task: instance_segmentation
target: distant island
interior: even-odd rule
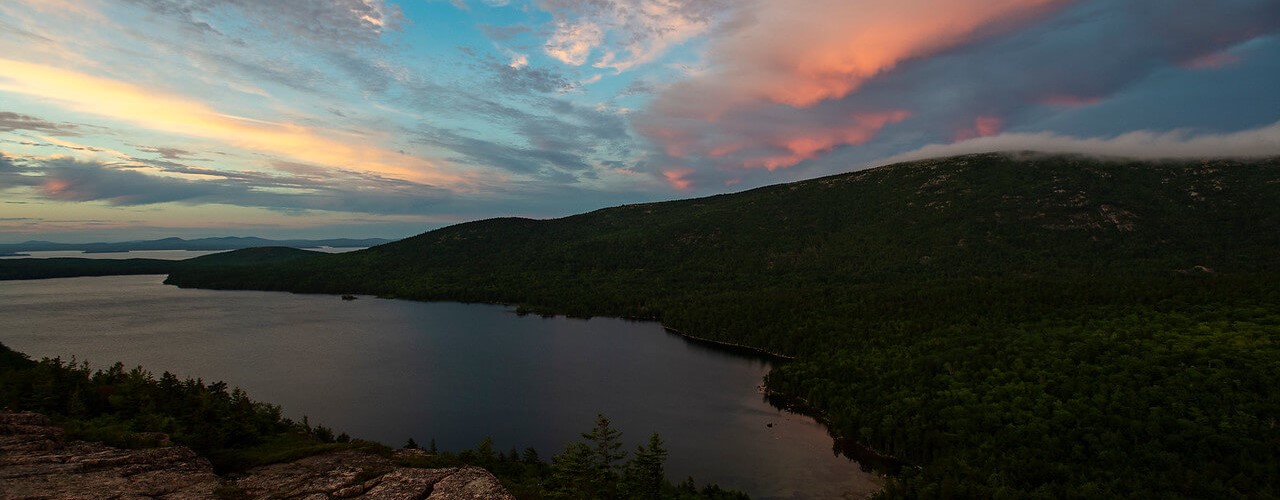
[[[370,247],[387,243],[393,240],[378,238],[356,239],[345,238],[312,240],[303,239],[275,240],[253,237],[215,237],[192,239],[171,237],[161,239],[118,242],[60,243],[45,241],[29,241],[11,244],[0,244],[0,257],[29,256],[21,252],[42,251],[81,251],[85,253],[107,253],[152,250],[180,250],[203,251],[233,250],[260,247],[281,247],[304,248],[331,247],[339,248]]]

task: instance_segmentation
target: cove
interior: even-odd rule
[[[658,431],[669,447],[668,476],[677,481],[688,476],[746,492],[754,498],[831,498],[864,496],[878,487],[879,477],[860,471],[858,464],[835,454],[825,428],[811,418],[782,411],[769,404],[756,388],[772,365],[768,359],[704,346],[667,332],[657,323],[605,318],[587,320],[517,315],[505,306],[387,300],[366,297],[346,302],[335,296],[260,292],[180,289],[162,284],[163,275],[0,282],[0,342],[34,357],[74,356],[99,368],[118,362],[242,387],[255,399],[282,405],[287,415],[397,447],[411,437],[424,445],[433,438],[441,449],[466,449],[491,436],[499,449],[534,447],[546,460],[591,427],[597,412],[609,415],[631,449]]]

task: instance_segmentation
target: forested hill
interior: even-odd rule
[[[457,225],[363,251],[232,270],[176,269],[167,282],[181,286],[375,294],[416,299],[516,303],[541,312],[655,318],[688,334],[798,356],[769,376],[770,387],[801,397],[826,412],[835,430],[914,464],[890,494],[982,496],[1129,496],[1144,494],[1215,497],[1280,495],[1280,431],[1274,421],[1280,410],[1280,243],[1280,163],[1278,159],[1146,162],[1025,153],[978,155],[914,162],[702,199],[622,206],[555,220],[497,219]]]
[[[1112,162],[1080,157],[988,154],[909,163],[701,199],[622,206],[555,220],[503,218],[456,225],[360,252],[318,257],[294,265],[236,273],[177,272],[169,280],[176,285],[331,292],[367,292],[407,298],[518,303],[572,314],[672,318],[672,312],[690,310],[689,301],[715,301],[717,296],[746,294],[764,299],[747,309],[771,316],[810,309],[812,302],[786,300],[797,291],[885,284],[1004,278],[1073,279],[1121,274],[1160,277],[1280,271],[1280,160],[1173,163]],[[696,332],[707,336],[733,335],[782,352],[800,353],[803,335],[750,335],[751,328],[709,329],[702,325]]]
[[[302,259],[322,254],[318,252],[285,247],[257,247],[207,255],[179,261],[173,260],[135,258],[130,259],[46,258],[0,259],[0,281],[92,276],[163,274],[171,273],[178,269],[195,268],[207,271],[225,272],[237,266],[259,266],[267,264],[277,264],[298,259]]]

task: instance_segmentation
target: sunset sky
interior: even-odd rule
[[[452,223],[497,216],[554,217],[622,204],[713,194],[861,169],[897,160],[982,151],[1028,149],[1152,157],[1280,155],[1280,2],[1271,0],[402,0],[5,0],[0,1],[0,242],[129,240],[170,236],[403,237]]]

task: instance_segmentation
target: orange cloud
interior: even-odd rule
[[[974,121],[972,127],[963,129],[957,132],[954,137],[954,140],[959,141],[982,137],[988,137],[999,133],[1003,128],[1004,121],[999,117],[995,116],[978,116]]]
[[[785,152],[778,154],[749,158],[743,162],[743,166],[751,168],[765,168],[771,171],[792,166],[806,160],[812,159],[839,146],[862,144],[870,140],[887,124],[899,122],[909,117],[912,113],[903,110],[889,112],[868,114],[855,116],[849,125],[823,129],[810,130],[800,134],[785,134],[769,141],[771,145]]]
[[[672,168],[661,171],[663,176],[669,185],[676,190],[685,191],[689,190],[692,186],[692,181],[686,177],[694,171],[689,168]]]
[[[663,145],[664,150],[668,156],[679,158],[689,154],[693,146],[693,137],[676,128],[656,127],[641,127],[644,133]]]
[[[48,99],[72,111],[102,116],[157,131],[219,141],[230,146],[313,164],[372,172],[416,181],[448,186],[466,182],[459,176],[445,171],[428,161],[370,145],[368,137],[338,134],[333,132],[289,123],[276,123],[225,114],[195,100],[119,81],[47,66],[0,58],[0,92],[19,93]]]
[[[44,193],[46,197],[52,198],[56,198],[70,187],[69,183],[61,180],[49,180],[40,185],[40,190]]]
[[[712,74],[674,86],[672,92],[686,92],[709,99],[700,106],[703,118],[718,116],[737,103],[763,101],[805,108],[824,100],[841,98],[856,90],[863,82],[911,58],[922,57],[953,47],[973,38],[999,31],[1069,0],[924,0],[905,2],[898,0],[806,0],[782,2],[764,2],[738,23],[741,27],[715,42],[711,48]],[[719,88],[714,92],[700,86]]]
[[[826,0],[797,0],[785,2],[751,2],[716,33],[707,50],[706,69],[659,92],[647,110],[632,117],[634,127],[672,158],[710,160],[695,164],[773,170],[790,167],[819,157],[839,147],[867,143],[887,125],[908,119],[913,114],[896,103],[879,103],[880,112],[843,105],[867,81],[912,59],[922,58],[1025,25],[1071,0]],[[977,119],[967,135],[975,137],[999,133],[1004,124],[997,116]]]
[[[643,119],[634,124],[637,129],[655,142],[671,158],[702,157],[716,159],[719,165],[774,170],[793,166],[803,161],[815,158],[840,146],[863,144],[874,138],[885,126],[905,120],[913,115],[905,109],[879,112],[856,113],[834,123],[823,123],[817,120],[810,121],[782,120],[772,122],[753,116],[735,117],[722,123],[715,134],[700,122],[686,120],[671,124]],[[674,177],[666,174],[669,184]]]

